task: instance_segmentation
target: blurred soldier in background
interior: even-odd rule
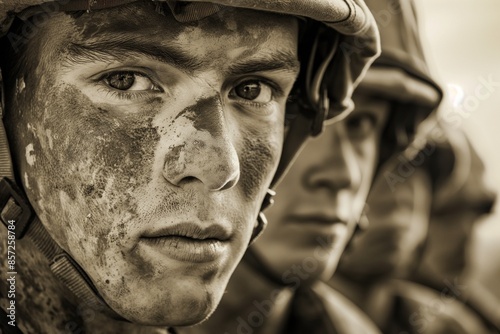
[[[464,276],[473,226],[480,216],[489,212],[495,198],[483,181],[484,166],[462,131],[450,128],[437,114],[421,127],[416,139],[404,153],[389,160],[380,167],[380,172],[371,190],[365,211],[369,222],[369,228],[355,237],[341,259],[338,269],[330,284],[351,299],[373,319],[384,333],[486,333],[498,331],[499,327],[498,302],[474,283],[467,280]],[[422,64],[422,70],[427,73],[422,51],[416,53],[409,42],[410,38],[393,35],[400,24],[400,31],[413,31],[417,37],[418,31],[414,12],[406,2],[401,2],[401,11],[406,14],[405,24],[397,21],[395,16],[386,15],[390,10],[380,1],[369,1],[368,4],[377,19],[382,38],[382,59],[391,53],[393,58],[405,55],[414,62]],[[371,89],[386,95],[393,94],[389,76],[380,75]],[[401,44],[405,52],[393,52],[394,45]],[[378,60],[369,73],[377,73]],[[417,281],[424,285],[411,283],[407,280]],[[418,99],[413,103],[422,104]]]
[[[480,216],[489,212],[495,198],[483,181],[484,168],[482,162],[461,132],[453,129],[446,129],[441,125],[435,125],[431,131],[432,135],[425,136],[426,147],[422,150],[415,146],[418,157],[393,160],[392,164],[386,164],[371,190],[367,204],[368,229],[354,238],[350,248],[343,254],[337,271],[330,283],[353,301],[369,315],[385,333],[494,333],[498,332],[499,322],[497,311],[500,304],[477,284],[468,280],[466,274],[469,246],[473,226]]]

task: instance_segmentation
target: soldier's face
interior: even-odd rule
[[[219,301],[228,280],[248,244],[260,206],[278,162],[282,145],[285,102],[298,72],[297,47],[298,23],[292,18],[246,10],[227,10],[193,23],[180,24],[168,13],[158,14],[154,4],[137,4],[79,15],[57,14],[40,27],[25,56],[37,58],[17,77],[17,90],[13,95],[6,121],[17,167],[30,200],[41,220],[57,243],[73,257],[87,273],[107,303],[122,316],[131,321],[154,325],[183,325],[198,322],[208,315]]]
[[[362,212],[376,166],[380,136],[389,111],[389,102],[359,95],[354,97],[356,110],[344,120],[326,127],[324,133],[308,142],[277,189],[275,203],[266,213],[269,220],[269,225],[265,233],[255,242],[255,248],[275,273],[284,283],[296,286],[305,281],[317,280],[321,275],[331,276]]]

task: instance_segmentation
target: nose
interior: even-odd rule
[[[180,115],[189,121],[190,125],[186,126],[179,139],[179,144],[175,146],[166,153],[163,174],[164,178],[172,184],[181,187],[194,184],[200,184],[210,191],[219,191],[229,189],[235,186],[240,176],[240,167],[237,150],[234,145],[224,112],[224,106],[218,96],[199,99],[192,105],[183,110]]]
[[[356,158],[355,150],[347,135],[347,131],[341,122],[337,124],[332,125],[330,129],[326,129],[325,133],[319,136],[315,147],[318,147],[318,160],[310,163],[310,166],[304,175],[303,181],[305,188],[313,191],[315,190],[324,189],[332,193],[336,193],[344,189],[348,189],[357,190],[361,181],[361,171]]]

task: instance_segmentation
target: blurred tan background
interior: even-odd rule
[[[465,111],[463,121],[459,126],[465,130],[485,163],[488,183],[500,194],[500,0],[416,0],[424,43],[431,67],[438,75],[446,91],[449,101]],[[482,220],[476,228],[472,258],[475,266],[474,274],[500,298],[500,205],[497,197],[494,214]],[[484,82],[490,82],[487,86]]]

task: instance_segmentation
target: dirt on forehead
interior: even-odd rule
[[[127,5],[76,15],[71,15],[74,21],[75,29],[79,36],[72,36],[77,40],[93,39],[102,34],[116,34],[115,38],[121,38],[123,34],[141,34],[150,38],[159,35],[163,38],[173,38],[185,31],[191,31],[195,30],[212,36],[235,35],[246,38],[249,43],[257,38],[255,34],[256,30],[267,31],[275,27],[288,26],[290,21],[296,21],[294,17],[266,12],[230,7],[219,6],[219,11],[202,19],[181,22],[176,19],[167,4],[139,1]],[[199,48],[194,44],[193,47]]]
[[[79,39],[91,39],[103,34],[117,34],[119,39],[121,33],[141,33],[145,36],[164,30],[163,33],[172,36],[179,34],[185,28],[175,20],[170,11],[165,11],[161,9],[161,5],[143,1],[139,1],[130,4],[117,7],[85,13],[78,15],[73,15],[74,24],[79,36],[73,36]]]

